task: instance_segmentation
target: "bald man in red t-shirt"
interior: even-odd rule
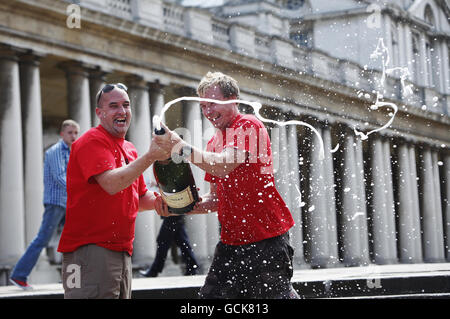
[[[201,101],[200,105],[204,116],[216,127],[216,133],[209,142],[205,151],[200,150],[183,141],[173,132],[155,138],[155,142],[164,149],[178,152],[181,148],[186,159],[206,172],[205,180],[211,183],[210,192],[202,197],[202,201],[198,203],[190,214],[203,214],[217,211],[221,227],[220,242],[217,244],[212,264],[200,293],[200,298],[299,298],[291,284],[293,250],[289,243],[289,230],[294,224],[291,213],[275,187],[270,141],[266,128],[255,116],[241,114],[236,103],[221,104]],[[219,72],[213,73],[209,72],[201,81],[197,90],[199,97],[223,101],[239,99],[239,87],[234,79]],[[157,211],[164,216],[169,214],[165,204],[161,202],[156,205]]]
[[[65,298],[131,298],[131,286],[132,276],[131,259],[135,229],[135,222],[138,211],[153,210],[157,201],[162,201],[161,197],[147,190],[142,174],[154,161],[167,159],[171,155],[152,142],[146,153],[139,157],[133,144],[124,139],[132,118],[130,101],[126,86],[119,84],[106,84],[98,93],[96,113],[100,121],[100,125],[89,130],[73,143],[67,170],[67,199],[66,218],[58,249],[63,254],[62,275]]]

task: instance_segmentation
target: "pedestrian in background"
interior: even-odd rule
[[[59,224],[63,221],[65,216],[67,195],[66,188],[66,172],[72,143],[77,139],[80,130],[79,123],[69,119],[63,122],[60,129],[60,133],[61,139],[45,152],[44,167],[44,197],[43,202],[45,208],[41,225],[37,235],[30,244],[14,268],[10,278],[10,282],[19,287],[25,290],[29,290],[33,287],[27,283],[28,277],[36,264],[41,252],[48,244]]]
[[[196,275],[199,270],[199,266],[189,241],[185,228],[184,215],[177,216],[161,217],[163,220],[157,239],[157,250],[156,255],[151,267],[140,271],[140,274],[146,277],[156,277],[162,272],[167,257],[168,251],[171,247],[173,243],[180,248],[182,259],[184,260],[186,267],[184,275]]]

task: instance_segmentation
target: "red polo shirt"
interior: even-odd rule
[[[63,252],[72,252],[82,245],[93,244],[116,251],[127,251],[131,256],[133,249],[133,242],[135,234],[135,222],[138,211],[139,198],[145,194],[147,189],[142,175],[128,187],[114,195],[110,195],[98,184],[93,176],[109,170],[124,166],[138,157],[137,152],[133,144],[121,138],[112,137],[100,124],[97,128],[92,128],[75,141],[72,145],[67,171],[67,199],[66,220],[59,244],[58,251]]]
[[[217,184],[218,208],[218,217],[221,224],[221,241],[226,244],[233,245],[239,245],[252,243],[280,235],[288,231],[294,224],[291,213],[275,187],[271,149],[269,136],[265,127],[255,116],[239,114],[228,129],[217,132],[208,143],[206,151],[221,153],[225,147],[237,148],[251,154],[247,160],[236,168],[227,176],[223,178],[216,177],[206,173],[205,180]]]

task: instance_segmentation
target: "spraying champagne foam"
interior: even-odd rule
[[[248,105],[252,107],[255,113],[255,115],[260,121],[268,123],[272,123],[279,126],[296,125],[300,125],[305,126],[309,128],[317,135],[319,142],[320,146],[320,150],[319,159],[322,160],[324,159],[324,146],[322,138],[320,134],[314,127],[309,124],[302,121],[295,120],[291,120],[284,122],[277,121],[265,118],[260,115],[259,112],[263,105],[259,102],[254,102],[242,100],[228,100],[224,101],[197,97],[180,97],[169,102],[165,104],[159,116],[157,115],[153,116],[153,127],[159,130],[161,127],[161,119],[166,111],[170,108],[170,106],[181,101],[194,101],[215,103],[220,104],[239,103]]]

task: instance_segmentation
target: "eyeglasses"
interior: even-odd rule
[[[123,90],[127,92],[128,89],[124,84],[120,83],[117,83],[113,84],[107,84],[102,88],[98,94],[97,99],[97,106],[99,106],[99,102],[101,97],[103,93],[107,93],[110,92],[116,87]]]

